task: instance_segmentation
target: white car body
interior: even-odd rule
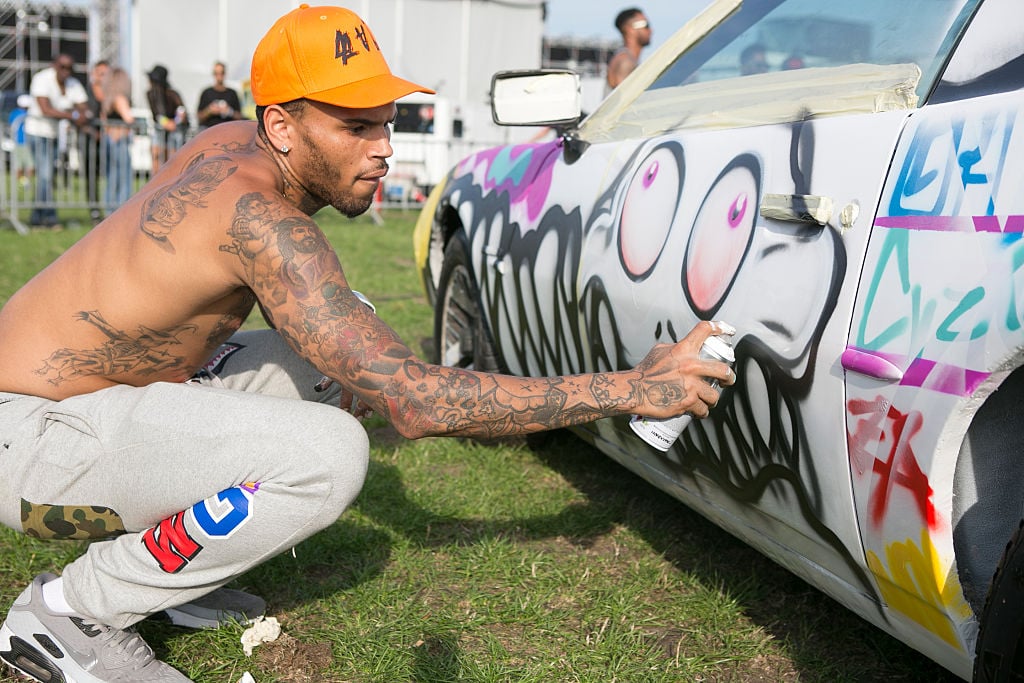
[[[1024,437],[1024,240],[1024,42],[1024,15],[1012,0],[972,2],[902,3],[893,12],[921,13],[904,28],[908,59],[838,63],[808,58],[806,68],[751,75],[728,74],[656,88],[688,54],[713,64],[701,46],[757,4],[796,6],[802,2],[720,0],[669,40],[588,118],[556,142],[495,148],[466,157],[431,194],[417,228],[416,249],[428,295],[439,309],[441,357],[455,363],[467,342],[444,340],[455,270],[470,278],[479,324],[503,371],[538,376],[617,369],[636,365],[655,343],[679,339],[701,319],[722,319],[736,327],[737,380],[708,419],[694,422],[667,454],[648,447],[620,420],[602,420],[576,430],[609,456],[687,504],[870,621],[965,679],[991,680],[1014,652],[985,647],[975,663],[979,633],[1019,629],[986,608],[995,574],[1016,559],[1002,555],[1024,515],[1024,471],[1019,445]],[[879,3],[826,3],[848,15],[876,13]],[[849,15],[834,24],[818,21],[825,38],[856,23]],[[784,16],[772,26],[804,26],[800,17]],[[930,34],[936,43],[917,54],[911,47]],[[1024,611],[1012,592],[1000,594],[1018,614]],[[451,256],[462,242],[467,263]]]

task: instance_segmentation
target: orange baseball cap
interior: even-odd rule
[[[330,6],[312,7],[304,3],[276,21],[257,46],[253,56],[250,80],[251,91],[257,105],[279,104],[303,98],[349,108],[370,108],[387,104],[413,92],[434,93],[431,89],[394,76],[389,69],[379,46],[368,26],[354,13],[344,8]]]

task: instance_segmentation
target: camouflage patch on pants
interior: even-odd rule
[[[27,535],[46,540],[78,540],[110,538],[127,532],[118,514],[110,508],[95,506],[76,506],[41,504],[32,503],[22,499],[21,506],[22,529]]]

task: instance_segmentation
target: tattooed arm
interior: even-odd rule
[[[432,365],[418,359],[391,329],[352,294],[333,250],[313,221],[255,192],[239,198],[228,243],[220,248],[239,257],[245,277],[279,332],[295,350],[390,421],[408,439],[437,433],[489,438],[567,427],[603,417],[635,413],[652,417],[669,417],[687,412],[703,417],[719,393],[702,379],[706,376],[731,384],[731,372],[726,365],[697,359],[698,348],[707,336],[721,331],[704,322],[678,344],[656,346],[638,367],[626,371],[543,378],[514,377]]]

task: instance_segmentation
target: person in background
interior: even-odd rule
[[[237,92],[225,85],[226,67],[224,63],[219,61],[214,64],[213,70],[214,84],[203,90],[200,96],[197,113],[197,121],[199,126],[203,128],[230,121],[241,119],[241,103]]]
[[[113,210],[127,202],[132,193],[133,173],[131,158],[132,127],[136,121],[131,110],[131,81],[127,72],[121,68],[110,69],[103,84],[104,98],[100,114],[104,132],[103,143],[107,182],[105,196],[105,204]]]
[[[69,121],[77,132],[89,121],[88,97],[84,86],[72,76],[74,61],[70,55],[59,54],[51,66],[36,73],[30,82],[30,101],[25,123],[26,140],[33,154],[36,176],[35,204],[30,217],[30,225],[55,229],[61,229],[56,213],[54,187],[56,167],[59,153],[59,124],[63,121]]]
[[[769,70],[765,47],[759,43],[754,43],[749,45],[741,52],[740,61],[740,70],[742,75],[749,75],[765,73]]]
[[[606,78],[608,90],[613,89],[638,66],[642,49],[650,44],[652,34],[652,30],[648,20],[640,8],[633,7],[622,10],[616,17],[615,25],[621,34],[623,41],[623,46],[613,54],[608,64]]]
[[[27,188],[34,176],[34,164],[31,151],[27,144],[24,126],[31,95],[23,94],[17,97],[16,105],[11,111],[8,121],[8,125],[14,145],[14,151],[12,157],[13,168],[15,169],[19,187]]]
[[[155,124],[152,148],[152,173],[156,173],[169,157],[183,145],[188,129],[188,115],[181,96],[169,83],[169,74],[167,68],[161,65],[157,65],[147,74],[150,86],[147,96]]]
[[[94,64],[90,71],[88,87],[86,89],[88,100],[86,105],[89,111],[89,123],[82,128],[79,148],[85,177],[87,198],[90,205],[90,219],[95,226],[102,218],[103,213],[100,207],[99,177],[102,172],[101,155],[103,131],[100,122],[100,116],[103,100],[103,83],[110,70],[109,61],[101,60]]]

